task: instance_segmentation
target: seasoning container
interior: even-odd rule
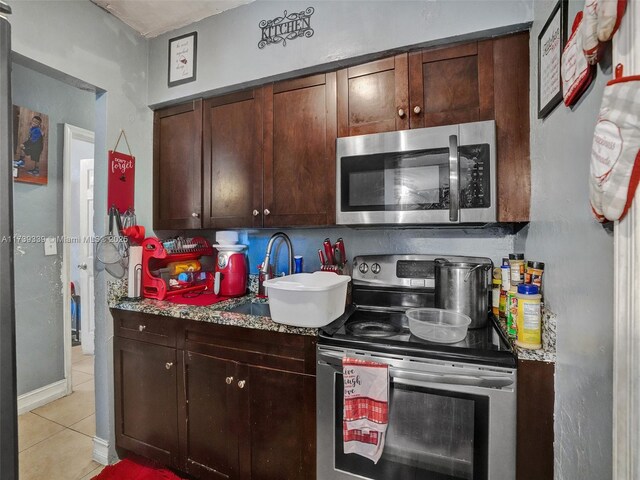
[[[512,338],[516,338],[517,334],[517,316],[518,308],[517,287],[513,285],[507,293],[506,298],[506,307],[505,305],[507,334]]]
[[[501,288],[499,302],[499,316],[502,320],[506,318],[506,295],[510,288],[510,273],[509,258],[503,258],[501,268]]]
[[[537,285],[539,289],[540,293],[542,293],[542,280],[544,269],[545,264],[542,262],[532,261],[528,261],[525,274],[525,283],[530,284]]]
[[[492,281],[492,312],[497,318],[500,314],[500,302],[501,286],[502,282],[500,278],[496,278],[494,277]]]
[[[522,348],[529,349],[538,349],[542,348],[541,337],[541,297],[538,285],[528,284],[522,284],[518,286],[517,299],[517,334],[516,345]]]
[[[509,254],[510,278],[510,282],[512,286],[522,284],[524,281],[525,263],[524,258],[524,254],[518,253]]]

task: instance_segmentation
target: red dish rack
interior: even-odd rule
[[[142,274],[143,297],[161,300],[174,295],[181,295],[189,292],[212,291],[214,279],[212,272],[205,272],[205,278],[192,285],[184,286],[172,286],[164,279],[151,273],[167,266],[169,263],[193,260],[198,260],[204,256],[215,256],[215,250],[204,237],[194,237],[187,246],[172,248],[166,248],[160,240],[154,237],[149,237],[143,241]]]

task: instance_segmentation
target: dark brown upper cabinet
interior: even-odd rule
[[[338,137],[385,132],[405,129],[409,129],[407,53],[344,69],[337,71],[338,125]]]
[[[409,76],[411,128],[416,128],[472,122],[492,119],[494,114],[493,55],[493,40],[488,40],[447,47],[433,48],[409,54]]]
[[[153,178],[153,208],[154,214],[153,225],[154,229],[190,229],[202,227],[202,109],[202,100],[195,100],[187,103],[158,110],[154,113]]]
[[[335,168],[336,118],[336,74],[334,72],[280,82],[264,87],[264,154],[264,184],[263,223],[264,227],[327,225],[335,223]]]
[[[263,92],[261,88],[250,90],[213,98],[205,101],[204,106],[203,167],[203,227],[218,229],[262,226],[262,171],[263,133],[262,124]]]

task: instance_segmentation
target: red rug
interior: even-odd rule
[[[170,471],[144,459],[125,459],[113,465],[106,466],[99,475],[95,476],[92,480],[183,480]]]

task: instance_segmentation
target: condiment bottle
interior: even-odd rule
[[[501,277],[502,281],[499,302],[499,317],[503,319],[506,318],[506,299],[507,293],[510,289],[510,269],[509,262],[508,258],[503,258],[501,268]]]
[[[506,301],[506,319],[507,333],[511,338],[516,338],[517,334],[517,323],[516,325],[518,307],[517,288],[516,286],[512,286],[507,294]]]
[[[500,305],[501,283],[502,283],[500,278],[493,278],[492,283],[492,312],[497,318],[500,313]]]
[[[511,285],[518,285],[524,282],[524,264],[524,254],[518,253],[509,254],[510,275],[510,281]]]
[[[541,296],[537,285],[527,284],[522,284],[518,286],[517,299],[517,334],[516,345],[522,348],[529,349],[538,349],[542,348],[541,335]]]

